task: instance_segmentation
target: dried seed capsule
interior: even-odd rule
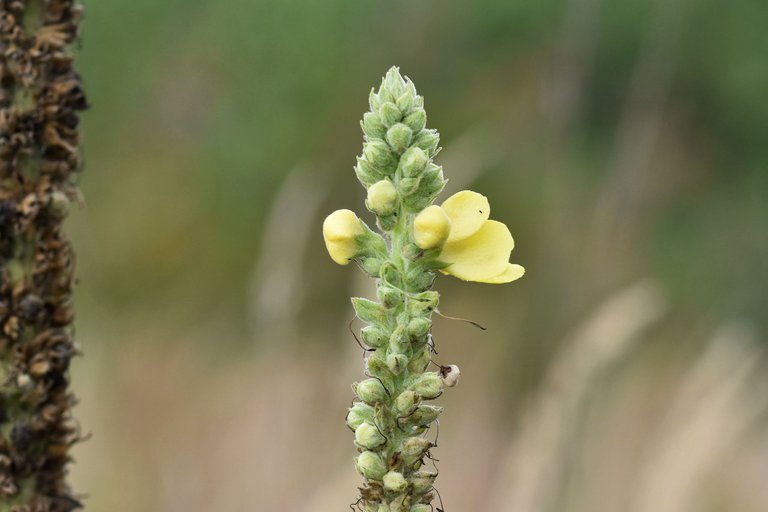
[[[443,382],[446,387],[453,387],[457,384],[459,379],[460,373],[459,367],[456,365],[449,365],[441,369],[442,379]]]

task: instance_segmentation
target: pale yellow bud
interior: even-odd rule
[[[390,180],[386,179],[377,182],[368,189],[367,198],[367,206],[369,210],[381,216],[389,215],[394,212],[397,202],[397,190]]]
[[[414,240],[417,246],[426,250],[441,247],[447,239],[451,230],[451,222],[448,216],[440,206],[432,205],[426,208],[419,213],[414,220]]]
[[[341,265],[346,265],[358,253],[359,249],[357,237],[365,233],[362,223],[355,213],[347,209],[340,209],[330,214],[325,220],[323,224],[323,234],[326,246],[330,256],[337,263]]]

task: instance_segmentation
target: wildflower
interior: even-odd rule
[[[464,190],[448,198],[440,207],[450,220],[450,232],[440,253],[440,259],[450,265],[441,272],[469,281],[497,284],[511,282],[523,276],[525,269],[519,265],[508,262],[514,243],[511,233],[505,224],[489,219],[490,207],[487,198],[476,192]]]
[[[352,258],[356,256],[359,251],[359,246],[356,238],[363,235],[365,231],[363,226],[360,220],[355,213],[347,209],[339,209],[327,216],[323,224],[323,234],[327,250],[334,261],[341,265],[347,265]]]
[[[417,246],[425,250],[437,248],[441,246],[449,239],[452,228],[451,220],[445,211],[437,205],[431,205],[420,212],[414,219],[414,240]]]

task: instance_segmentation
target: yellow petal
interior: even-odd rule
[[[413,225],[414,233],[414,240],[417,246],[426,250],[440,247],[447,239],[451,230],[451,222],[447,215],[441,207],[436,205],[431,205],[424,209],[415,217]]]
[[[501,284],[510,282],[518,279],[524,275],[525,269],[521,265],[509,263],[504,272],[497,276],[488,279],[476,280],[479,282],[494,284]]]
[[[330,214],[325,220],[323,224],[323,234],[327,250],[333,261],[341,265],[347,265],[350,259],[356,255],[359,249],[356,238],[365,232],[361,222],[353,211],[346,209],[341,209]]]
[[[443,210],[444,209],[451,221],[452,227],[448,240],[450,242],[463,240],[471,236],[477,232],[489,218],[490,210],[490,206],[486,197],[478,193],[471,191],[465,190],[457,193],[448,198],[442,205]]]
[[[484,222],[482,226],[474,235],[459,241],[447,241],[439,256],[440,260],[451,264],[443,272],[468,281],[478,281],[483,282],[501,275],[505,272],[514,243],[512,236],[506,225],[497,221],[489,220]]]

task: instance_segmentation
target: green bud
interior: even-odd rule
[[[411,507],[409,512],[429,512],[432,510],[431,509],[430,505],[420,504]]]
[[[430,491],[433,487],[434,482],[438,474],[422,471],[417,471],[412,474],[409,479],[412,486],[414,496],[415,495],[422,495]]]
[[[400,165],[403,176],[410,178],[415,177],[422,173],[426,167],[430,159],[423,149],[416,147],[411,147],[401,156]]]
[[[409,494],[401,494],[390,502],[390,506],[391,512],[409,512],[411,503]]]
[[[366,365],[371,375],[377,377],[386,388],[384,389],[389,389],[393,388],[394,380],[394,376],[386,363],[386,358],[385,351],[376,349],[366,360]]]
[[[390,335],[382,329],[376,326],[366,326],[361,331],[361,336],[364,343],[370,347],[378,348],[386,344],[389,340]]]
[[[395,401],[395,407],[397,411],[399,416],[408,415],[415,410],[418,401],[418,397],[414,391],[410,390],[406,390],[397,397]]]
[[[369,423],[362,423],[355,431],[355,442],[359,447],[367,449],[373,449],[385,443],[386,439],[375,426]]]
[[[389,179],[385,179],[377,182],[370,186],[367,193],[366,205],[368,209],[377,215],[381,216],[385,216],[389,215],[395,211],[397,204],[397,191],[395,187]]]
[[[439,375],[433,372],[428,372],[421,375],[410,387],[419,395],[426,399],[433,399],[440,395],[443,389],[443,383]]]
[[[428,333],[431,326],[431,322],[428,318],[422,317],[417,317],[412,319],[408,324],[407,329],[409,336],[413,339],[417,339],[422,337]]]
[[[387,367],[391,370],[393,374],[398,375],[408,366],[408,357],[403,354],[389,354],[387,357]]]
[[[398,189],[401,195],[406,197],[403,201],[404,205],[410,204],[407,199],[407,196],[409,196],[414,193],[417,189],[421,178],[415,177],[417,178],[403,178],[400,180]]]
[[[426,272],[422,269],[418,268],[410,269],[406,277],[406,285],[415,290],[423,290],[429,288],[433,283],[436,275],[432,272]]]
[[[365,298],[353,297],[351,301],[356,314],[362,321],[373,324],[382,324],[386,322],[387,316],[387,310],[380,304]]]
[[[390,337],[389,344],[389,348],[391,353],[405,353],[410,344],[410,339],[407,333],[406,328],[401,325],[395,329]]]
[[[416,373],[421,373],[426,370],[426,369],[429,364],[431,356],[429,346],[424,345],[422,349],[415,352],[411,358],[409,362],[408,367],[409,371]]]
[[[373,140],[366,143],[364,147],[364,155],[366,160],[377,170],[384,175],[388,175],[395,170],[397,163],[397,159],[390,149],[386,142],[377,140]]]
[[[403,461],[408,468],[414,467],[416,463],[420,462],[426,453],[433,445],[430,441],[422,437],[409,437],[403,441],[402,445],[401,456]]]
[[[386,134],[386,139],[390,146],[398,153],[402,153],[407,149],[411,142],[413,133],[409,127],[401,123],[396,123],[390,127]]]
[[[415,300],[410,300],[408,306],[408,311],[412,317],[425,316],[433,311],[437,307],[439,300],[439,293],[432,291],[425,291],[412,298]]]
[[[383,476],[387,473],[387,466],[381,457],[376,453],[370,451],[366,451],[356,458],[356,466],[359,473],[366,478],[373,480],[381,480]]]
[[[406,84],[397,67],[393,65],[387,72],[382,82],[381,89],[382,90],[386,91],[396,98],[404,92],[406,88]]]
[[[388,101],[382,104],[379,110],[379,115],[385,126],[389,127],[399,122],[402,118],[402,114],[401,112],[394,103]]]
[[[375,425],[378,425],[381,430],[385,432],[390,431],[395,428],[394,422],[394,418],[389,409],[384,403],[378,403],[374,408],[374,415]]]
[[[390,491],[400,493],[404,491],[407,487],[408,483],[404,477],[400,472],[390,471],[384,475],[382,479],[383,480],[384,488]]]
[[[438,406],[424,405],[417,406],[417,408],[409,418],[409,422],[417,426],[427,426],[437,419],[444,409]]]
[[[400,111],[406,114],[410,112],[413,107],[414,103],[414,96],[411,91],[407,91],[399,96],[396,101],[396,105]]]
[[[363,120],[361,124],[363,130],[366,136],[370,138],[377,138],[382,139],[386,136],[387,129],[381,121],[378,115],[372,112],[369,112],[363,115]]]
[[[370,186],[384,178],[384,175],[374,168],[369,161],[364,158],[357,157],[357,164],[354,169],[356,175],[359,181],[366,186]]]
[[[354,430],[358,428],[363,422],[373,422],[374,408],[362,402],[356,402],[349,408],[346,420],[346,422],[349,427]]]
[[[425,128],[426,122],[427,120],[426,111],[422,109],[417,109],[410,114],[406,116],[402,123],[406,124],[414,133],[417,133]]]
[[[389,505],[384,504],[380,504],[377,509],[376,512],[391,512]]]
[[[353,390],[360,399],[370,405],[382,402],[387,398],[387,392],[381,383],[378,379],[370,378],[353,385]]]
[[[426,153],[432,157],[434,157],[437,152],[437,148],[439,143],[439,136],[436,130],[425,129],[418,133],[413,140],[414,145],[423,149]]]
[[[378,111],[378,110],[383,102],[373,89],[369,94],[369,107],[371,111]]]
[[[380,285],[377,291],[377,295],[385,307],[390,308],[394,307],[402,302],[402,293],[398,290],[390,286]]]

